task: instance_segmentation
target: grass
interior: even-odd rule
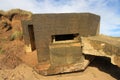
[[[19,9],[12,9],[8,11],[6,11],[0,10],[0,15],[7,16],[5,17],[12,18],[10,17],[14,14],[27,15],[28,15],[28,18],[31,18],[32,14],[30,11],[27,11]]]
[[[7,41],[7,38],[0,38],[0,41],[5,42],[3,41]]]
[[[0,10],[0,15],[5,15],[5,12],[2,10]]]
[[[4,54],[5,50],[4,51],[1,47],[0,49],[0,54]]]
[[[10,18],[13,16],[11,15],[17,14],[24,15],[28,15],[28,18],[31,18],[32,13],[28,11],[26,11],[19,9],[12,9],[10,10],[6,13],[9,17]]]
[[[23,35],[24,34],[20,31],[15,31],[10,37],[10,41],[12,41],[16,39],[20,39],[18,40],[22,39]]]

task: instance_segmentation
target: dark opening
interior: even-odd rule
[[[35,41],[34,32],[33,25],[28,25],[28,29],[30,40],[32,51],[36,49]]]
[[[0,21],[1,19],[2,21],[1,17],[4,15],[0,14]]]
[[[77,33],[75,34],[67,34],[57,35],[53,35],[52,38],[56,41],[60,41],[69,40],[73,40],[80,34]]]
[[[111,59],[106,57],[97,56],[96,55],[94,60],[93,60],[89,66],[98,68],[100,71],[110,74],[111,76],[115,78],[115,80],[120,80],[120,68],[118,66],[114,65],[111,63]]]
[[[10,21],[12,21],[12,19],[13,19],[15,15],[18,15],[16,14],[12,14],[10,17]]]
[[[4,15],[0,14],[0,18]]]

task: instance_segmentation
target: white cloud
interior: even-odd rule
[[[119,4],[120,6],[120,1],[118,0],[1,0],[0,3],[0,5],[1,9],[6,10],[8,10],[14,8],[20,8],[22,9],[31,11],[35,13],[61,13],[68,12],[66,13],[75,12],[90,12],[95,13],[101,16],[101,33],[103,34],[115,36],[120,36],[120,31],[115,31],[116,29],[120,29],[120,8]],[[113,31],[111,30],[114,29]]]

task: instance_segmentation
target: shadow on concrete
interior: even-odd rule
[[[99,70],[109,74],[113,77],[117,79],[115,80],[120,80],[120,68],[110,63],[110,59],[109,58],[101,57],[95,57],[95,59],[93,61],[89,66],[93,67],[97,67]]]

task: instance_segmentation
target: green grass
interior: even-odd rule
[[[15,31],[10,37],[10,41],[12,41],[16,39],[22,39],[23,35],[24,34],[20,31]]]
[[[1,47],[0,49],[0,54],[4,54],[5,50],[4,51]]]

